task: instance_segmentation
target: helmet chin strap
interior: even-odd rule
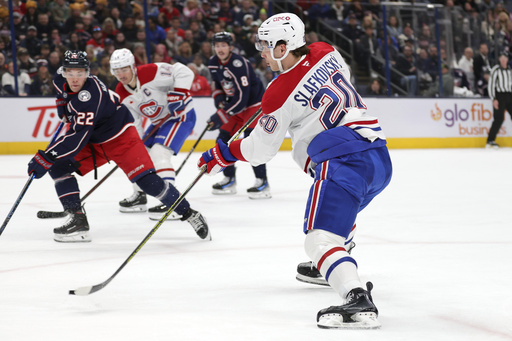
[[[279,58],[276,58],[274,55],[274,50],[273,48],[270,54],[273,60],[274,60],[277,62],[279,69],[280,72],[284,72],[284,70],[282,66],[282,60],[287,57],[289,53],[289,49],[287,47],[286,50],[283,56]]]

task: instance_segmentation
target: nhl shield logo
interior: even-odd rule
[[[85,90],[81,90],[78,95],[78,99],[83,102],[86,102],[91,99],[91,95],[89,91]]]

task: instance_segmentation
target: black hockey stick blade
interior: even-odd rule
[[[104,288],[113,278],[114,277],[110,277],[109,279],[104,282],[101,283],[96,285],[90,286],[81,287],[74,290],[69,290],[69,295],[86,296],[96,292]]]
[[[44,219],[49,219],[62,218],[67,216],[68,214],[68,212],[64,211],[57,212],[47,211],[38,211],[37,214],[37,218]]]

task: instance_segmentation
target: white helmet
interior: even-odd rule
[[[296,15],[292,13],[281,13],[272,16],[261,24],[258,30],[258,41],[266,41],[268,49],[274,49],[278,41],[282,40],[286,42],[287,50],[291,51],[303,46],[306,44],[305,35],[305,26],[301,19]],[[263,46],[256,44],[257,49],[261,51]]]
[[[111,73],[115,76],[114,70],[125,67],[130,66],[135,77],[136,72],[135,65],[135,59],[132,53],[129,49],[123,48],[122,49],[118,49],[113,52],[110,59],[110,65]]]

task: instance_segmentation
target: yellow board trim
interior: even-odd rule
[[[389,149],[409,149],[432,148],[481,148],[485,147],[486,141],[486,137],[480,137],[476,138],[391,138],[387,139]],[[44,150],[47,146],[49,142],[0,142],[0,154],[34,154],[40,149]],[[199,143],[194,152],[203,152],[211,148],[215,145],[215,140],[204,140]],[[512,147],[512,137],[499,137],[496,141],[500,146],[507,147]],[[186,140],[182,148],[181,153],[188,153],[196,141],[192,140]],[[285,151],[292,150],[291,139],[285,139],[279,150]]]

